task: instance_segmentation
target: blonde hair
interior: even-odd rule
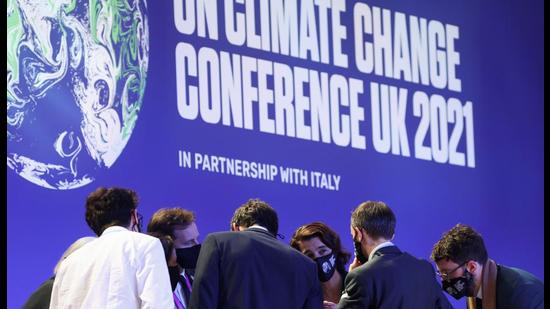
[[[83,237],[78,239],[69,246],[63,254],[60,259],[56,265],[54,269],[54,275],[56,275],[59,268],[64,260],[72,253],[86,244],[96,239],[97,239],[97,237],[93,237],[87,236],[88,237]]]

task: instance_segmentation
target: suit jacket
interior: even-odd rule
[[[52,277],[47,280],[35,291],[33,293],[25,303],[23,306],[23,309],[45,309],[49,308],[51,295],[54,281],[55,277]]]
[[[229,309],[238,308],[259,308],[263,309],[276,308],[313,308],[317,309],[322,308],[322,294],[318,277],[316,265],[312,260],[291,247],[280,242],[273,236],[267,232],[256,228],[250,228],[240,232],[222,232],[209,234],[202,245],[196,268],[190,305],[190,309],[225,308]]]
[[[544,286],[542,282],[531,274],[518,268],[507,267],[502,265],[497,265],[496,294],[496,309],[540,309],[544,308]],[[482,308],[481,301],[476,301],[476,308]]]
[[[421,260],[401,251],[396,246],[382,247],[374,253],[373,258],[350,272],[346,277],[344,293],[337,308],[386,308],[390,309],[407,308],[452,308],[436,279],[434,270],[431,264],[425,260]]]

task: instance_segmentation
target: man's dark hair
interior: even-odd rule
[[[474,260],[483,265],[488,260],[488,255],[482,236],[471,227],[463,224],[458,224],[442,235],[442,238],[435,244],[432,250],[431,259],[436,262],[437,262],[443,259],[449,259],[455,263],[460,264],[473,260]]]
[[[394,236],[396,222],[396,218],[392,210],[384,203],[380,201],[366,201],[359,205],[353,212],[351,218],[351,226],[363,229],[371,237],[376,239],[381,237],[385,239],[390,239]]]
[[[255,224],[265,227],[270,233],[276,236],[278,232],[278,217],[275,210],[265,202],[258,199],[249,199],[246,203],[240,206],[235,212],[230,223],[247,228]]]
[[[193,212],[180,208],[176,207],[174,208],[163,208],[156,211],[153,215],[147,226],[147,232],[150,233],[152,232],[173,237],[175,237],[173,231],[176,229],[184,229],[188,227],[191,223],[195,221],[195,216]]]
[[[290,242],[290,246],[300,251],[300,242],[305,240],[306,241],[316,237],[325,245],[332,250],[336,257],[336,268],[341,273],[345,273],[345,264],[349,261],[351,254],[343,249],[341,243],[340,238],[336,232],[323,222],[312,222],[314,223],[307,224],[300,227],[295,231]]]
[[[137,208],[138,200],[138,196],[133,190],[114,187],[110,188],[100,187],[87,196],[85,208],[86,208],[85,217],[87,223],[92,230],[99,236],[107,228],[111,226],[121,226],[126,227],[130,224],[132,211]]]

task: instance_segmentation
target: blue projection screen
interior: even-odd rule
[[[93,234],[84,221],[85,196],[99,186],[120,186],[135,189],[140,197],[139,209],[147,221],[158,208],[179,206],[195,211],[201,240],[210,232],[228,230],[233,210],[250,198],[264,199],[279,212],[280,232],[287,243],[297,226],[319,220],[325,222],[339,233],[348,252],[353,249],[349,228],[350,212],[365,200],[383,200],[397,213],[395,244],[414,255],[428,259],[435,241],[456,223],[470,224],[483,235],[491,258],[502,264],[523,268],[544,280],[543,103],[543,1],[350,1],[186,0],[74,1],[70,4],[8,0],[7,91],[7,120],[8,308],[20,308],[29,295],[50,275],[62,252],[77,238]],[[455,306],[462,307],[465,301],[452,301]]]

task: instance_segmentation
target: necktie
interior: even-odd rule
[[[191,276],[186,272],[185,273],[184,279],[187,287],[188,287],[189,291],[192,291],[192,283],[193,281]]]
[[[182,276],[184,275],[180,276],[180,284],[182,288],[183,293],[185,298],[185,303],[186,307],[189,305],[191,293],[191,283],[189,282],[188,275]]]
[[[173,295],[175,306],[178,309],[185,309],[183,305],[175,293],[174,291],[173,294]]]

